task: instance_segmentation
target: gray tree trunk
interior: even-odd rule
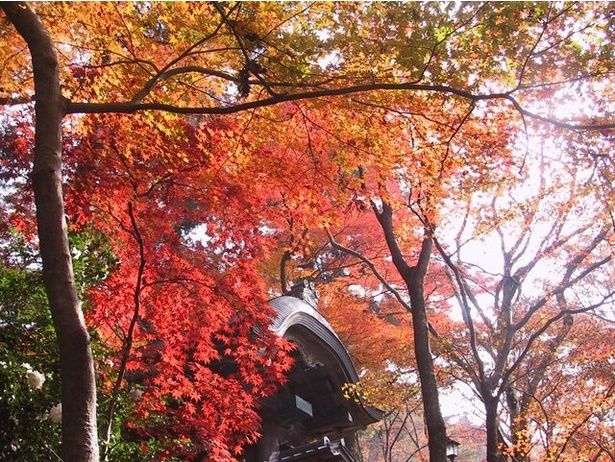
[[[409,291],[415,353],[419,375],[424,412],[428,436],[429,458],[430,462],[447,462],[446,447],[447,437],[445,423],[440,409],[438,385],[436,380],[429,338],[429,325],[427,317],[424,293],[424,282],[432,252],[433,240],[429,230],[425,230],[425,235],[422,242],[418,262],[413,266],[408,265],[398,245],[394,232],[392,218],[392,208],[385,202],[382,206],[382,211],[374,210],[381,226],[395,267],[403,279]]]
[[[435,374],[429,338],[429,325],[427,317],[424,293],[424,281],[431,252],[432,243],[431,238],[425,237],[422,245],[421,256],[417,265],[411,268],[408,275],[404,275],[404,279],[408,287],[412,310],[412,320],[414,339],[414,345],[421,386],[421,393],[428,435],[428,445],[431,462],[446,462],[446,445],[447,437],[445,424],[440,407],[438,386]]]
[[[64,462],[97,462],[99,457],[96,416],[96,392],[94,366],[89,339],[75,285],[65,219],[61,172],[62,120],[65,114],[65,101],[61,93],[57,55],[50,36],[38,17],[24,2],[2,2],[1,6],[7,17],[27,43],[32,59],[35,88],[35,143],[32,182],[35,196],[37,223],[45,286],[51,309],[53,321],[59,345],[62,389],[62,453]]]

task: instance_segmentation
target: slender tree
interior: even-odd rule
[[[86,327],[76,289],[67,234],[62,189],[61,167],[62,145],[62,121],[66,113],[66,101],[61,92],[57,54],[53,43],[46,29],[36,14],[24,3],[3,4],[4,11],[26,42],[31,53],[35,92],[36,129],[32,183],[36,200],[38,232],[43,269],[43,276],[59,344],[62,385],[62,401],[63,407],[62,424],[63,454],[66,461],[97,461],[99,456],[96,415],[96,393],[94,364],[91,351],[89,334]]]

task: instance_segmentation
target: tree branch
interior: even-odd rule
[[[577,256],[567,263],[568,269],[559,284],[548,294],[541,298],[529,308],[527,312],[517,323],[512,326],[515,331],[521,329],[541,307],[545,305],[552,296],[556,296],[583,279],[588,275],[612,260],[612,256],[609,255],[598,261],[590,265],[573,278],[572,273],[589,254],[607,235],[606,231],[602,230],[594,239],[585,250],[585,252],[580,252]]]
[[[396,288],[394,288],[378,270],[372,261],[370,260],[362,254],[356,251],[336,242],[332,234],[327,227],[326,230],[331,246],[335,249],[346,253],[358,259],[366,265],[367,265],[372,272],[385,288],[391,292],[397,300],[408,312],[412,311],[410,304],[404,299]]]
[[[478,367],[478,377],[481,383],[483,383],[485,379],[485,371],[484,364],[480,356],[478,349],[477,337],[472,318],[470,306],[468,302],[468,296],[469,288],[464,280],[460,270],[453,262],[449,255],[445,251],[439,241],[434,236],[433,241],[436,249],[443,259],[445,263],[453,274],[461,297],[461,308],[463,312],[463,317],[470,334],[470,344],[474,358]]]
[[[390,205],[383,200],[381,208],[381,212],[376,204],[372,199],[372,208],[376,217],[382,228],[385,236],[385,240],[389,249],[394,264],[402,277],[405,279],[409,277],[411,269],[403,257],[402,253],[394,233],[392,221],[392,209]]]
[[[539,115],[523,108],[510,92],[489,94],[477,94],[464,90],[444,85],[433,85],[409,83],[372,83],[374,84],[354,85],[346,87],[324,89],[304,92],[277,94],[259,100],[244,102],[218,107],[203,107],[177,106],[172,104],[156,103],[114,102],[116,103],[70,102],[67,106],[67,113],[132,113],[142,111],[163,111],[180,114],[232,114],[251,109],[275,105],[285,102],[313,99],[379,91],[422,91],[448,94],[472,101],[503,100],[508,100],[521,115],[561,128],[577,131],[587,131],[611,129],[615,128],[615,123],[595,124],[575,124]]]
[[[522,352],[518,356],[514,362],[506,371],[503,375],[501,383],[507,383],[508,379],[512,374],[520,365],[525,358],[533,344],[541,335],[545,333],[550,326],[564,317],[564,316],[585,313],[591,311],[604,305],[608,301],[612,301],[615,295],[615,291],[614,291],[604,296],[602,300],[586,307],[575,309],[567,309],[559,311],[556,315],[550,318],[538,329],[531,335]]]
[[[146,263],[144,242],[134,213],[133,203],[128,202],[128,213],[132,227],[132,234],[138,246],[139,252],[139,262],[133,295],[133,311],[127,333],[123,342],[123,346],[117,376],[111,392],[111,398],[107,409],[105,426],[103,433],[104,437],[103,442],[103,462],[109,459],[109,449],[108,445],[110,441],[114,413],[119,400],[119,397],[133,343],[135,329],[140,317],[141,295],[143,287],[143,279]]]
[[[18,97],[0,97],[0,106],[13,106],[30,104],[34,102],[34,98],[25,96]]]
[[[173,66],[186,57],[197,47],[214,37],[218,32],[222,25],[222,21],[214,30],[213,32],[194,43],[172,60],[159,71],[157,75],[153,76],[146,84],[133,98],[130,102],[135,104],[139,103],[148,95],[158,82],[163,81],[173,75],[180,74],[183,72],[198,72],[205,73],[208,75],[213,75],[232,80],[233,77],[222,72],[201,68],[199,67],[200,71],[189,71],[188,69],[199,66],[189,66],[175,69],[171,69]],[[185,69],[187,71],[181,71],[181,69]]]

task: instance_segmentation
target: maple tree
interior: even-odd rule
[[[348,253],[370,269],[391,294],[399,305],[412,315],[411,320],[414,350],[428,435],[430,457],[438,457],[438,441],[446,441],[446,431],[440,408],[436,371],[430,347],[430,332],[438,335],[433,314],[428,320],[428,295],[439,282],[437,273],[432,271],[428,284],[426,279],[438,217],[437,203],[434,198],[445,199],[447,187],[458,181],[456,173],[463,165],[463,159],[449,160],[449,149],[447,143],[432,145],[432,141],[424,146],[407,140],[407,148],[398,147],[400,159],[395,161],[396,169],[388,179],[384,168],[375,169],[375,175],[370,178],[369,169],[360,168],[361,191],[373,191],[370,198],[356,198],[364,202],[363,215],[369,214],[376,218],[375,226],[379,226],[386,246],[385,259],[377,263],[366,257],[365,251],[360,252],[356,244],[357,232],[349,233],[349,244],[342,245],[331,236],[331,244],[334,249]],[[508,141],[505,132],[507,124],[505,119],[499,129],[490,126],[491,134],[498,141],[490,146],[490,151],[472,152],[480,169],[488,164],[498,146],[504,147]],[[460,117],[468,123],[462,129],[463,134],[473,135],[482,129],[472,125],[471,117],[467,114]],[[396,131],[397,139],[404,139],[404,120],[394,120],[392,124]],[[409,230],[409,232],[396,232],[396,228]],[[504,152],[498,158],[500,162],[506,157]],[[482,174],[482,181],[487,181],[488,175]],[[449,330],[444,320],[443,331]],[[499,172],[499,168],[494,165],[493,172]],[[429,162],[417,159],[430,158]],[[472,186],[480,187],[475,180]],[[376,186],[368,186],[371,180]],[[444,133],[443,139],[451,135]],[[391,276],[384,277],[385,272]]]
[[[532,439],[545,430],[528,429],[541,418],[529,413],[528,408],[541,400],[539,390],[553,379],[553,364],[562,362],[564,376],[566,368],[575,368],[573,355],[562,358],[562,350],[574,349],[573,316],[589,312],[598,314],[601,307],[612,303],[613,293],[610,278],[612,253],[610,245],[612,224],[609,196],[613,191],[605,186],[587,159],[577,158],[574,162],[550,157],[544,153],[526,152],[516,162],[527,167],[527,172],[519,178],[516,171],[501,166],[494,186],[488,180],[474,192],[472,200],[462,203],[442,203],[439,212],[453,217],[442,227],[449,230],[441,236],[422,213],[419,217],[433,235],[442,262],[449,267],[448,276],[455,289],[440,288],[430,304],[448,304],[445,299],[455,293],[467,331],[462,334],[451,320],[430,315],[435,334],[434,342],[439,353],[446,352],[466,375],[485,405],[488,460],[503,460],[501,450],[518,460],[528,459]],[[544,454],[564,460],[578,458],[579,452],[565,453],[579,447],[574,440],[582,438],[587,420],[600,421],[607,425],[611,418],[604,410],[612,398],[612,385],[607,374],[605,385],[598,386],[595,399],[578,406],[573,413],[550,413],[541,407],[540,414],[560,417],[544,423],[549,432]],[[347,252],[369,268],[392,293],[399,292],[399,281],[377,274],[383,263],[376,265],[357,244],[364,235],[354,230],[347,235],[355,250],[344,247],[332,240],[333,248]],[[483,262],[475,256],[478,236],[487,243],[489,234],[496,236],[495,249],[500,249],[503,255],[496,261],[493,248]],[[607,327],[601,341],[606,354],[591,365],[599,371],[609,363],[612,353],[605,339],[613,333]],[[503,401],[508,415],[508,433],[505,437],[499,422],[499,406]],[[603,439],[591,444],[596,448],[593,457],[609,453],[610,441]],[[548,393],[556,393],[562,401],[548,399],[542,404],[567,402],[560,393],[567,393],[558,387]],[[442,243],[451,239],[455,262]],[[448,235],[456,222],[464,223],[457,235]],[[399,303],[415,314],[403,297],[398,297]],[[599,382],[585,377],[578,386]],[[392,231],[392,222],[386,222],[383,229]],[[499,136],[503,149],[507,149],[505,137]],[[430,282],[437,284],[438,276],[434,272]],[[501,269],[492,267],[498,260],[503,265]],[[551,277],[544,275],[545,268],[550,268]],[[416,176],[423,181],[428,172]],[[570,430],[571,438],[561,437]],[[490,305],[484,298],[494,298]],[[556,444],[553,432],[560,438]],[[436,332],[449,332],[445,337]],[[498,194],[493,189],[506,191]]]
[[[110,395],[109,416],[131,373],[156,383],[158,398],[166,396],[187,425],[172,437],[209,457],[230,458],[257,435],[256,395],[271,393],[288,364],[278,341],[261,329],[257,339],[252,328],[266,325],[268,316],[257,270],[259,258],[275,240],[266,232],[292,223],[294,234],[288,249],[292,251],[307,227],[337,224],[339,207],[370,208],[372,198],[398,271],[412,293],[416,352],[432,377],[423,295],[424,276],[432,242],[431,227],[437,224],[436,204],[446,186],[465,191],[479,187],[483,175],[500,162],[507,130],[520,131],[529,119],[544,122],[599,144],[612,128],[611,43],[604,37],[613,26],[608,5],[570,4],[493,4],[285,3],[100,3],[93,4],[41,3],[34,10],[24,3],[4,3],[2,93],[0,99],[14,123],[17,154],[30,163],[26,153],[33,150],[32,178],[44,281],[59,345],[63,393],[63,459],[97,461],[95,367],[73,274],[64,213],[76,228],[92,220],[111,238],[121,264],[102,286],[93,289],[88,320],[119,357],[115,378],[102,384]],[[438,415],[437,382],[421,380],[429,431],[431,461],[444,461],[444,427]],[[392,210],[397,218],[405,206],[398,173],[413,187],[412,203],[421,205],[419,233],[392,233]],[[217,405],[231,413],[223,432],[211,433],[217,413],[207,421],[197,418],[197,407]],[[563,117],[542,101],[586,101],[598,109]],[[229,356],[238,367],[224,373],[217,389],[211,379],[214,361]],[[418,265],[410,264],[398,250],[419,240],[423,253]],[[196,224],[206,224],[206,244],[186,241]],[[151,399],[143,401],[142,417],[162,412]],[[147,361],[133,361],[151,353],[156,360],[155,375],[148,378]],[[218,391],[229,385],[242,398],[233,404]],[[22,207],[12,220],[32,218],[32,212]],[[143,352],[164,337],[165,348]],[[208,330],[189,321],[196,319],[212,323]],[[206,394],[187,377],[211,388]],[[62,170],[62,153],[72,157]],[[260,180],[246,185],[245,177]]]

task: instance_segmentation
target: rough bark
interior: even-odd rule
[[[64,462],[98,462],[96,412],[96,393],[93,358],[91,352],[89,335],[85,325],[75,285],[65,219],[61,174],[62,120],[65,114],[66,104],[61,94],[57,56],[50,36],[38,17],[24,2],[9,2],[0,4],[7,17],[27,43],[32,59],[35,88],[35,143],[32,181],[35,198],[37,222],[44,281],[59,346],[62,390],[62,449]]]
[[[487,462],[504,462],[504,457],[499,447],[500,439],[499,430],[498,407],[499,397],[494,397],[485,396],[483,397],[486,414],[486,428],[487,458]]]

